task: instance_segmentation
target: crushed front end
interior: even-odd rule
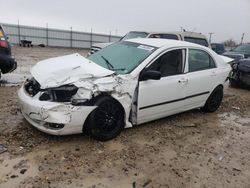
[[[78,88],[73,85],[68,85],[54,88],[42,89],[39,83],[33,78],[26,81],[18,92],[19,100],[21,108],[22,113],[26,120],[38,129],[49,134],[57,135],[61,135],[81,133],[83,128],[83,125],[88,116],[96,107],[92,106],[77,106],[72,104],[72,96],[77,92]]]

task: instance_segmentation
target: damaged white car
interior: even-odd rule
[[[56,135],[72,134],[86,132],[98,140],[108,140],[114,138],[125,128],[135,126],[150,121],[199,107],[206,112],[214,112],[220,106],[223,96],[223,85],[226,81],[231,68],[228,64],[232,59],[220,56],[208,48],[191,43],[181,41],[161,39],[132,39],[127,41],[117,42],[86,58],[78,54],[74,54],[50,59],[39,62],[31,69],[32,78],[26,81],[18,93],[22,113],[29,123],[44,132]]]

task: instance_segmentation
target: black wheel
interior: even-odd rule
[[[200,109],[203,111],[206,112],[215,112],[219,107],[222,101],[223,97],[223,87],[221,86],[217,86],[219,87],[216,87],[207,100],[204,107]]]
[[[123,129],[125,124],[124,121],[124,112],[122,106],[116,101],[110,97],[106,96],[102,96],[104,97],[101,97],[96,100],[94,105],[99,106],[89,115],[88,120],[86,127],[87,131],[93,138],[97,140],[104,141],[110,140],[118,136]]]

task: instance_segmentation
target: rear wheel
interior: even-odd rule
[[[221,104],[223,97],[223,87],[221,86],[217,86],[219,87],[216,87],[207,100],[204,107],[201,108],[202,111],[207,112],[214,112],[218,109]]]
[[[88,122],[86,127],[88,132],[94,139],[102,141],[106,141],[114,138],[120,134],[120,133],[123,129],[125,124],[124,121],[124,112],[122,107],[119,102],[115,101],[115,100],[108,96],[103,96],[96,100],[95,104],[93,105],[99,106],[89,115],[88,120]]]

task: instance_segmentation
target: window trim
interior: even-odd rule
[[[217,64],[214,58],[210,53],[203,49],[198,48],[194,48],[190,47],[192,48],[187,48],[188,52],[187,50],[187,57],[186,64],[187,70],[186,70],[187,72],[185,73],[192,73],[197,72],[204,71],[212,69],[218,68]],[[208,54],[208,55],[213,61],[215,65],[215,67],[207,69],[200,70],[194,71],[189,71],[189,50],[197,50],[202,51],[207,54]],[[210,67],[210,63],[209,61],[209,65]]]

